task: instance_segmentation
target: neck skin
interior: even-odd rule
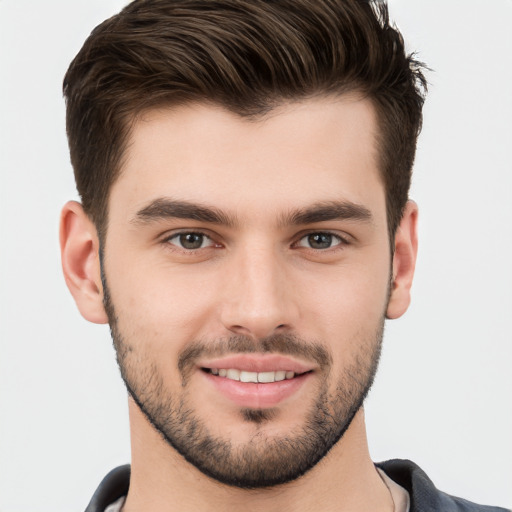
[[[371,461],[368,449],[363,408],[358,412],[342,439],[337,443],[325,458],[306,474],[295,481],[274,488],[250,491],[224,485],[204,475],[189,463],[162,439],[130,398],[129,408],[132,439],[132,467],[129,493],[122,512],[149,510],[156,512],[167,512],[174,511],[243,512],[304,512],[314,510],[345,512],[392,512],[394,507],[390,494]]]

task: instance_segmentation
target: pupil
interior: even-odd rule
[[[325,249],[330,247],[332,242],[332,235],[325,233],[318,233],[309,235],[309,242],[311,247],[317,249]]]
[[[189,233],[180,235],[180,242],[182,246],[187,249],[197,249],[201,247],[203,242],[203,235],[196,233]]]

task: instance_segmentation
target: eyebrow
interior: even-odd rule
[[[144,207],[135,214],[133,221],[138,222],[146,223],[158,220],[163,220],[173,218],[180,219],[195,220],[201,222],[225,225],[231,227],[236,224],[236,219],[226,214],[222,211],[214,207],[202,205],[185,201],[175,200],[167,198],[158,198]]]
[[[338,220],[350,220],[369,223],[373,222],[373,216],[370,210],[366,206],[348,201],[327,201],[317,203],[302,209],[295,210],[283,216],[280,220],[280,224],[285,225],[297,225],[310,224],[327,221]]]
[[[154,200],[137,212],[132,222],[137,223],[148,223],[154,221],[174,218],[192,220],[206,223],[224,225],[231,227],[238,225],[236,217],[227,214],[218,208],[185,201],[166,198],[159,198]],[[334,220],[351,220],[370,223],[374,220],[371,211],[365,206],[348,201],[323,201],[304,208],[295,209],[280,216],[278,222],[279,226],[296,225],[302,225]]]

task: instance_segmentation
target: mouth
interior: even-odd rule
[[[202,371],[223,378],[244,383],[265,383],[263,384],[278,382],[286,380],[290,380],[302,375],[313,372],[311,370],[300,373],[285,370],[269,371],[265,371],[259,372],[242,370],[234,368],[202,368]]]
[[[317,368],[310,364],[306,364],[285,356],[270,355],[242,354],[211,361],[204,361],[198,368],[216,392],[236,405],[247,408],[260,409],[278,406],[288,400],[298,397],[302,388],[313,376]]]

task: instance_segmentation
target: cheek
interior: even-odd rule
[[[226,296],[226,276],[231,272],[227,264],[175,265],[153,260],[148,263],[142,256],[137,257],[132,250],[129,261],[126,253],[113,255],[106,263],[107,279],[118,319],[119,330],[126,340],[151,348],[152,357],[173,358],[190,342],[203,338],[213,338],[227,335],[219,317],[223,302],[239,292],[236,288],[247,285],[244,280],[230,288],[230,297]],[[330,345],[333,349],[348,350],[346,346],[372,334],[383,317],[386,308],[390,261],[382,257],[383,250],[362,251],[340,265],[326,265],[290,266],[282,269],[286,277],[279,283],[288,289],[282,296],[295,303],[293,309],[299,311],[297,323],[292,326],[296,334],[306,339],[316,339]]]
[[[130,272],[123,272],[121,266],[108,272],[107,277],[112,300],[118,319],[118,329],[127,341],[132,341],[140,346],[150,347],[152,356],[168,356],[182,349],[189,342],[198,339],[203,333],[204,325],[211,316],[213,306],[212,287],[206,285],[204,276],[194,276],[184,272],[177,272],[155,266],[139,268],[132,264]]]
[[[363,263],[344,267],[324,269],[322,275],[318,274],[304,284],[302,296],[307,298],[308,304],[306,308],[314,316],[322,318],[329,330],[336,332],[337,328],[343,332],[354,329],[358,330],[363,326],[370,323],[376,318],[381,319],[384,315],[387,305],[389,282],[389,263],[384,261],[366,265]]]
[[[333,356],[334,370],[336,374],[350,366],[365,360],[374,352],[375,344],[380,341],[382,326],[385,314],[388,296],[389,276],[388,262],[384,261],[383,264],[353,266],[330,273],[329,279],[322,280],[322,286],[310,286],[307,311],[308,319],[308,335],[325,343]]]

